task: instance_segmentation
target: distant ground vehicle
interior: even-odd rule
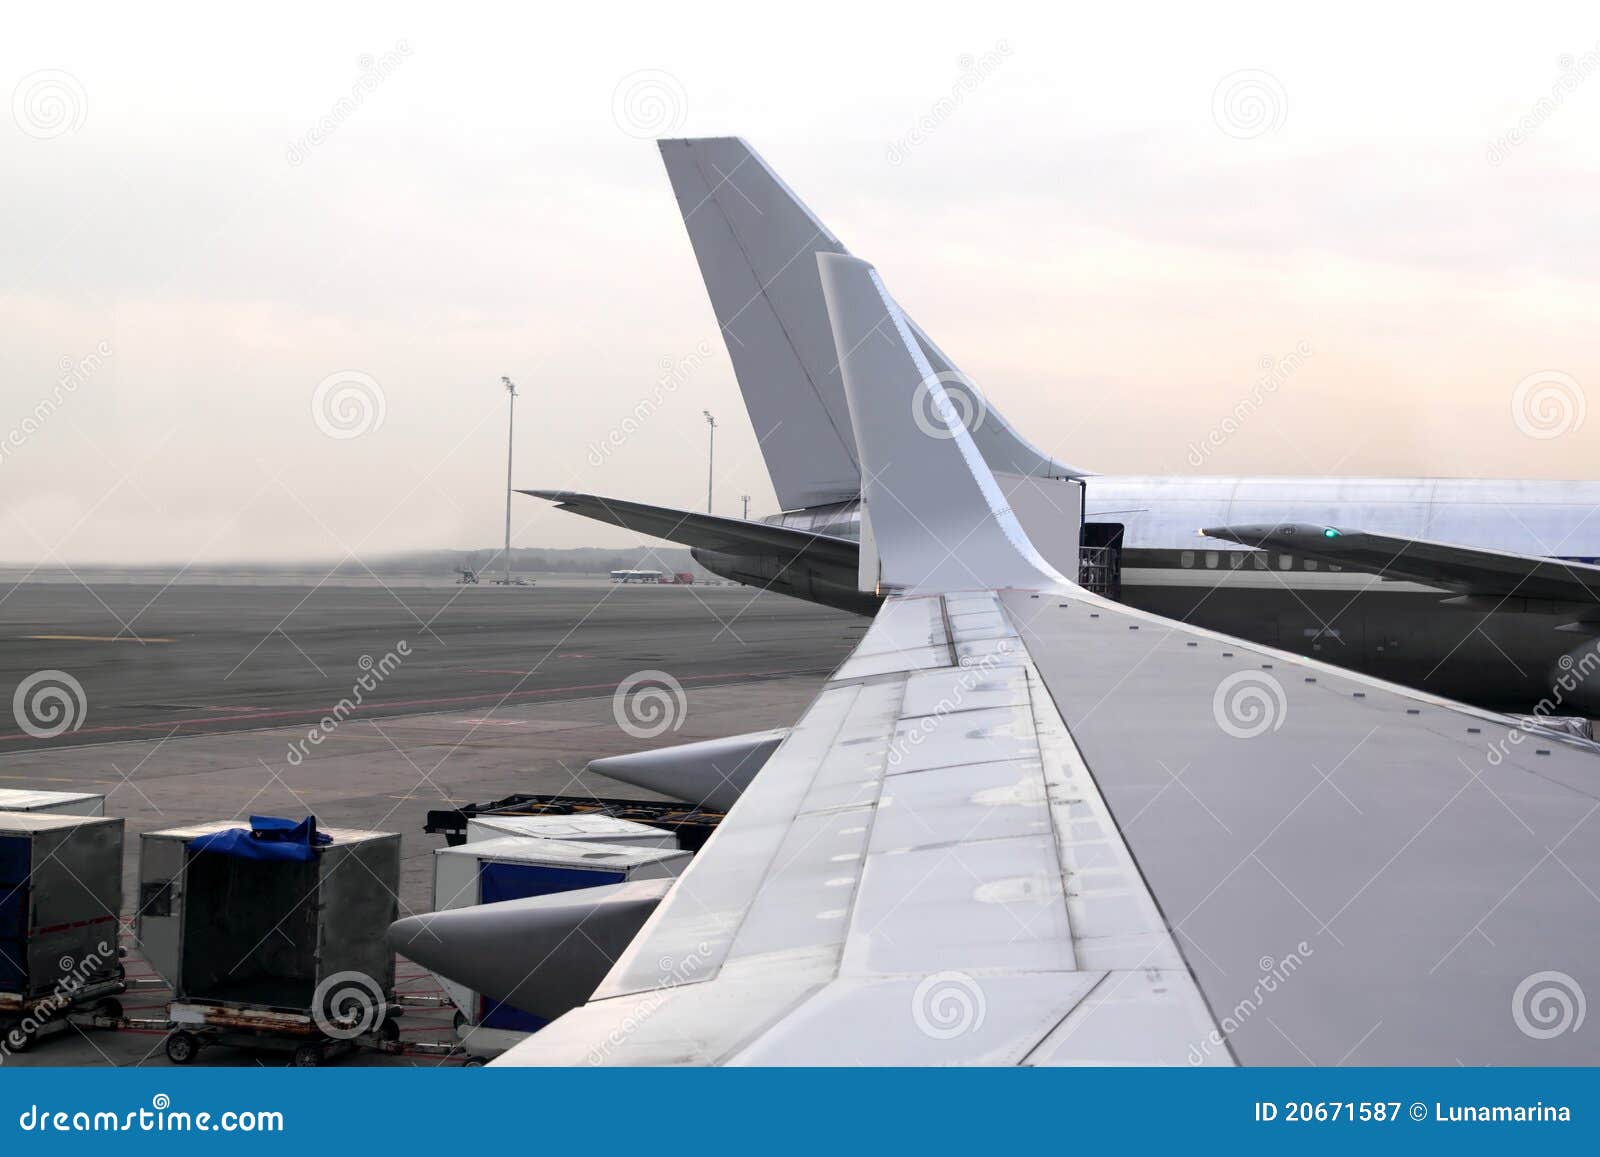
[[[662,581],[663,572],[656,570],[615,570],[610,572],[610,577],[613,582],[622,584],[635,583],[657,583]]]
[[[691,572],[676,572],[670,575],[664,575],[658,581],[664,585],[693,585],[694,577]]]

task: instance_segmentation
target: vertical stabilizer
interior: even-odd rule
[[[817,254],[848,254],[847,249],[749,145],[736,137],[660,141],[661,152],[781,507],[795,509],[854,499],[861,488],[861,472],[838,360],[818,274]],[[1086,473],[1055,461],[1022,438],[920,328],[907,317],[904,321],[922,358],[959,405],[978,415],[970,424],[971,437],[993,472],[1033,479],[1079,478]]]

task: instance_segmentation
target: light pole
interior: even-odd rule
[[[741,498],[743,505],[743,516],[744,520],[748,521],[748,510],[750,498],[749,494],[742,494]]]
[[[501,381],[508,394],[508,442],[505,529],[505,546],[504,585],[511,585],[511,548],[510,543],[511,523],[512,469],[514,442],[514,405],[517,394],[515,385],[509,377],[502,376]]]
[[[708,424],[709,430],[708,455],[708,486],[707,509],[708,513],[712,513],[712,504],[714,469],[714,437],[717,424],[716,420],[709,410],[702,410]]]

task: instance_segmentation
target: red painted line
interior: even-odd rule
[[[34,929],[34,934],[43,935],[79,928],[89,927],[94,925],[117,920],[116,916],[107,915],[87,920],[60,924]]]
[[[134,731],[167,731],[187,725],[297,718],[315,721],[332,713],[334,706],[323,708],[300,708],[275,711],[251,710],[244,714],[228,716],[209,716],[145,723],[111,724],[69,732],[59,737],[69,745],[73,737],[94,734],[110,734]],[[373,708],[434,707],[490,700],[510,701],[514,698],[543,696],[566,692],[609,689],[615,688],[615,681],[501,693],[482,693],[460,696],[377,702],[372,704]],[[788,669],[748,672],[732,672],[682,677],[678,682],[689,683],[710,680],[732,680],[784,676],[827,674],[834,668],[821,669]],[[18,730],[0,733],[0,741],[31,736]],[[361,722],[366,716],[352,716],[345,722]]]

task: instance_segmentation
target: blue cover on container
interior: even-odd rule
[[[251,828],[235,828],[191,839],[186,845],[191,851],[216,853],[250,860],[308,862],[316,857],[318,847],[332,843],[331,837],[316,830],[316,817],[310,816],[299,822],[279,817],[251,816]]]

